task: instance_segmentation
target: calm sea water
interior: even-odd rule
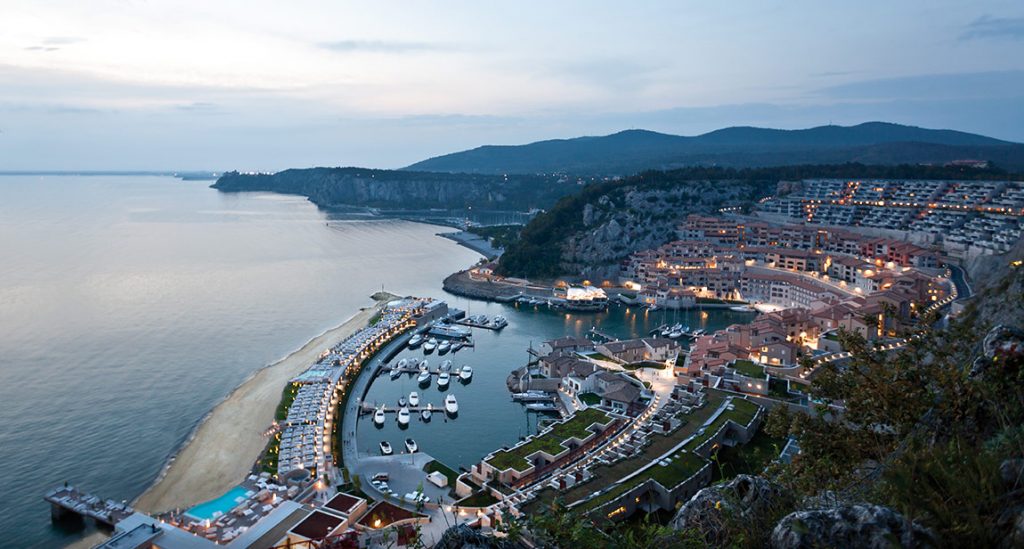
[[[447,273],[473,262],[480,256],[434,235],[440,227],[398,221],[330,222],[303,198],[258,193],[224,194],[207,188],[209,183],[154,177],[0,177],[0,469],[4,474],[0,519],[1,545],[59,547],[81,536],[52,528],[42,493],[65,480],[106,497],[131,500],[151,483],[164,463],[206,412],[255,370],[291,352],[312,337],[341,322],[370,301],[368,296],[383,287],[406,294],[441,295],[440,282]]]

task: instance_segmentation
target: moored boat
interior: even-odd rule
[[[439,343],[437,350],[438,354],[441,355],[448,353],[451,349],[451,342],[448,340],[444,340]]]
[[[445,411],[449,414],[453,415],[458,413],[458,405],[457,400],[454,394],[448,394],[445,399]]]
[[[430,421],[432,416],[433,409],[432,404],[428,404],[426,409],[421,410],[421,419],[424,421]]]
[[[430,372],[424,370],[418,375],[417,382],[422,385],[426,385],[430,383],[431,376]]]
[[[465,346],[465,342],[462,340],[456,340],[456,341],[452,343],[451,350],[452,353],[454,353],[461,349]]]
[[[420,360],[418,367],[420,372],[424,372],[428,371],[429,365],[428,361],[425,359],[421,361]]]
[[[472,376],[473,372],[471,366],[467,365],[463,365],[459,372],[459,376],[460,380],[464,381],[468,381]]]
[[[402,375],[402,370],[401,370],[396,367],[392,369],[390,373],[390,377],[392,380],[396,379]]]
[[[406,405],[406,398],[403,396],[398,399],[398,403],[399,407],[405,407]]]
[[[450,360],[444,360],[439,367],[439,371],[442,372],[450,372],[451,370],[452,365],[452,361]]]
[[[423,335],[419,334],[414,334],[408,343],[408,348],[415,348],[423,344],[424,339]]]
[[[405,445],[408,453],[414,453],[418,451],[418,446],[416,442],[411,438],[407,438],[405,441]]]
[[[444,389],[449,385],[450,379],[450,374],[447,372],[441,372],[438,377],[437,384],[439,389]]]
[[[431,353],[437,348],[438,344],[437,339],[432,338],[423,344],[423,349],[424,353]]]
[[[382,426],[385,421],[385,414],[383,405],[375,410],[373,418],[374,423],[378,426]]]
[[[388,441],[381,441],[379,444],[380,450],[382,455],[388,456],[393,454],[393,449]]]
[[[419,405],[419,396],[417,392],[414,391],[409,394],[408,401],[410,406],[414,407]]]
[[[402,407],[399,411],[397,415],[397,421],[400,426],[408,426],[410,419],[410,413],[408,407]]]

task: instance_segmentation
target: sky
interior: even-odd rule
[[[689,136],[736,124],[793,129],[880,120],[934,128],[952,128],[1024,143],[1024,2],[1016,1],[703,1],[408,2],[264,1],[3,0],[0,9],[0,170],[272,170],[311,166],[356,166],[398,168],[429,157],[487,144],[519,144],[545,139],[606,134],[635,127]]]

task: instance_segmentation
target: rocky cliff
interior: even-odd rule
[[[576,184],[555,176],[537,175],[508,176],[486,175],[448,174],[354,168],[312,168],[308,169],[291,169],[272,174],[244,174],[237,172],[227,172],[212,187],[225,192],[264,191],[302,195],[321,208],[330,209],[356,206],[390,209],[456,209],[511,210],[522,211],[550,206],[559,198],[578,189]]]

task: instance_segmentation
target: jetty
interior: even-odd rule
[[[103,499],[99,497],[79,490],[66,484],[47,492],[43,499],[51,504],[51,520],[60,521],[76,517],[81,518],[88,517],[103,525],[112,527],[135,512],[127,504],[108,499]]]
[[[373,414],[378,410],[383,410],[384,413],[396,413],[403,407],[395,406],[375,406],[370,403],[363,402],[359,409],[361,415]],[[412,413],[424,410],[430,409],[435,413],[445,413],[445,407],[443,401],[440,405],[422,404],[415,406],[405,406]]]

